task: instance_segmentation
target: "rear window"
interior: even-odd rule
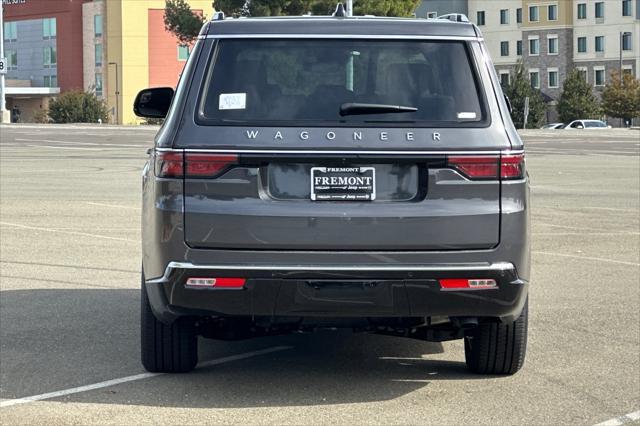
[[[477,78],[466,43],[455,41],[308,40],[268,40],[229,39],[219,41],[213,55],[200,99],[198,120],[201,124],[256,125],[363,125],[370,124],[443,126],[454,125],[483,125],[486,119],[484,104]],[[389,105],[407,107],[403,112],[388,113],[378,105]],[[345,108],[345,104],[361,104],[364,108]]]

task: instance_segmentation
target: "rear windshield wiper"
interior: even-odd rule
[[[397,113],[416,112],[418,109],[414,107],[406,106],[381,104],[359,103],[343,103],[340,108],[340,116],[354,115],[375,114]]]

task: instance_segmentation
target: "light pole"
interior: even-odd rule
[[[624,37],[627,36],[631,36],[631,32],[620,32],[620,55],[619,59],[620,77],[622,80],[623,66],[623,57]]]
[[[346,15],[349,17],[353,16],[353,0],[347,0],[346,7]]]
[[[10,122],[10,113],[6,110],[5,87],[5,74],[6,70],[2,70],[0,73],[0,123]],[[3,9],[3,5],[4,4],[0,3],[0,58],[4,58],[4,30]]]
[[[120,92],[119,91],[118,70],[118,63],[116,62],[108,62],[108,65],[115,65],[115,94],[116,98],[115,111],[116,121],[115,119],[115,124],[119,124],[119,96]]]

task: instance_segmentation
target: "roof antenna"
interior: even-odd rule
[[[345,9],[343,4],[341,2],[339,3],[338,3],[335,11],[332,16],[337,17],[345,17],[346,15]]]

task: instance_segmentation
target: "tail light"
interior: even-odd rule
[[[157,177],[174,178],[190,177],[199,178],[214,178],[219,176],[238,163],[238,156],[234,154],[226,154],[186,153],[171,151],[173,152],[157,152],[155,159],[155,169]]]
[[[498,175],[498,156],[452,156],[448,158],[448,165],[462,173],[465,176],[471,179],[496,179]]]
[[[517,154],[515,155],[505,155],[501,156],[501,175],[500,173],[502,179],[520,179],[524,177],[524,162],[525,158],[524,154]]]
[[[517,154],[513,155],[491,156],[449,156],[447,162],[449,167],[455,169],[468,178],[474,180],[494,180],[499,178],[504,179],[521,179],[524,175],[524,154]]]

